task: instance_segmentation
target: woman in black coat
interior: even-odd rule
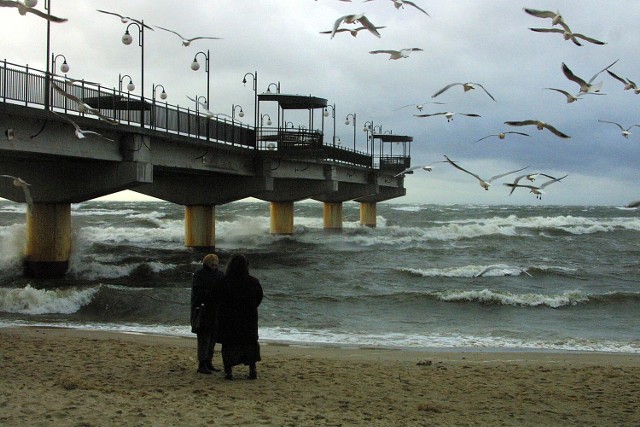
[[[224,278],[216,282],[216,298],[218,302],[216,340],[222,344],[222,355],[226,379],[232,379],[232,367],[239,364],[249,365],[249,379],[257,379],[256,362],[261,361],[258,339],[258,308],[263,298],[263,290],[258,279],[249,275],[247,259],[242,255],[234,255],[228,262]]]

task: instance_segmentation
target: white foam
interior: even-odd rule
[[[546,306],[555,308],[587,302],[589,299],[585,294],[578,290],[568,291],[558,295],[548,295],[528,293],[526,294],[516,294],[508,292],[494,291],[486,289],[480,290],[452,290],[434,293],[439,299],[446,302],[467,301],[471,301],[486,304],[494,304],[520,306]]]
[[[26,224],[14,224],[9,226],[0,227],[0,270],[5,271],[19,267],[21,266],[26,238]]]
[[[52,290],[32,288],[30,284],[22,288],[12,289],[0,288],[0,311],[11,313],[17,313],[34,315],[41,314],[69,314],[74,313],[84,306],[89,304],[99,289],[99,286],[81,290],[75,288],[55,289]]]

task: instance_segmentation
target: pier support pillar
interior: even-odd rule
[[[189,205],[185,207],[185,246],[190,247],[205,252],[212,252],[215,248],[215,205]]]
[[[71,250],[71,209],[69,203],[53,204],[45,204],[35,203],[30,214],[27,214],[26,233],[27,231],[24,267],[24,274],[31,277],[44,278],[54,278],[63,276],[68,269]]]
[[[362,202],[364,203],[360,203],[360,224],[370,227],[376,227],[376,203],[366,203]]]
[[[293,234],[294,230],[294,203],[286,201],[284,202],[270,202],[270,230],[271,234]]]
[[[327,202],[323,202],[323,217],[324,229],[341,230],[343,221],[343,205],[341,202],[335,203]]]

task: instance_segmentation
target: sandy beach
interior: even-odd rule
[[[127,425],[134,426],[195,425],[356,426],[520,425],[535,426],[620,426],[640,425],[640,356],[596,353],[417,351],[294,346],[262,344],[263,361],[258,364],[258,380],[246,380],[246,367],[236,367],[233,381],[225,380],[221,373],[206,375],[196,374],[195,339],[187,338],[32,327],[0,329],[0,424],[8,426],[82,426]],[[221,366],[220,354],[216,351],[214,365]]]

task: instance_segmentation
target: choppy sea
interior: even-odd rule
[[[344,228],[340,233],[323,230],[322,204],[313,202],[295,204],[294,236],[274,236],[269,233],[269,204],[255,201],[233,203],[216,207],[216,248],[223,264],[236,251],[248,257],[252,274],[260,279],[266,296],[260,308],[260,338],[263,342],[415,349],[564,350],[640,353],[640,210],[620,207],[562,206],[511,206],[378,204],[376,229],[360,226],[358,203],[344,203]],[[26,231],[25,206],[0,200],[0,326],[40,325],[189,336],[189,301],[192,272],[199,267],[202,255],[184,246],[184,207],[164,202],[118,202],[92,201],[72,205],[73,248],[67,277],[54,280],[35,280],[22,276],[22,257]]]

